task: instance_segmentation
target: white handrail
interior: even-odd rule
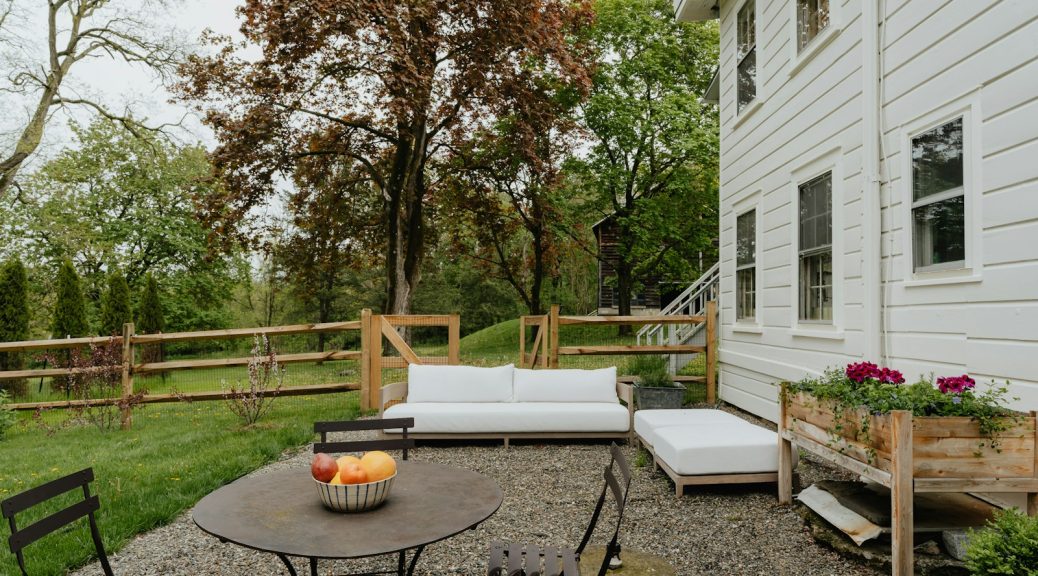
[[[717,297],[719,281],[719,263],[715,263],[693,283],[661,310],[660,315],[673,315],[681,313],[692,315],[700,315],[705,313],[706,302]],[[641,345],[643,337],[650,342],[655,337],[660,340],[663,336],[661,324],[643,326],[637,334],[637,343]],[[679,339],[690,336],[696,332],[695,326],[685,334],[679,334]]]

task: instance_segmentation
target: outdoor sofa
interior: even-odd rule
[[[679,497],[687,485],[777,482],[778,458],[778,438],[775,432],[752,423],[725,411],[713,409],[660,409],[636,411],[634,418],[634,430],[637,439],[652,456],[654,465],[660,468],[674,481],[676,493]],[[792,456],[796,464],[796,449]]]
[[[382,389],[381,416],[385,418],[414,418],[415,424],[407,436],[418,439],[503,439],[507,447],[510,439],[541,438],[630,439],[633,423],[633,405],[630,385],[616,381],[616,367],[591,370],[567,369],[546,369],[536,370],[516,369],[512,364],[496,367],[450,366],[412,364],[408,368],[408,382],[390,384]],[[387,435],[400,432],[388,429]]]

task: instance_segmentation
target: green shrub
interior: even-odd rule
[[[645,387],[668,387],[673,386],[674,380],[669,371],[668,361],[662,356],[649,355],[651,356],[638,356],[629,364],[629,370],[633,375],[638,376],[639,380],[638,385]]]
[[[29,331],[30,313],[28,301],[28,280],[26,271],[19,259],[12,259],[4,264],[0,272],[0,341],[6,342],[29,340]],[[24,354],[17,352],[0,353],[0,371],[23,370],[25,363]],[[25,396],[27,386],[26,379],[0,380],[0,388],[6,389],[14,397]]]
[[[17,415],[7,406],[9,396],[6,390],[0,389],[0,441],[4,438],[6,432],[10,427],[14,425],[17,420]]]
[[[983,576],[991,575],[1038,576],[1038,518],[1031,518],[1014,509],[1008,509],[997,514],[995,518],[985,529],[972,532],[968,546],[966,562],[971,574]]]
[[[126,280],[120,270],[116,269],[109,275],[107,288],[102,298],[101,315],[101,328],[100,333],[105,336],[122,336],[124,324],[132,321],[132,314],[130,302],[130,291]]]
[[[64,260],[59,269],[57,279],[57,296],[51,328],[53,338],[78,337],[87,336],[90,330],[87,318],[86,305],[79,277],[70,260]]]

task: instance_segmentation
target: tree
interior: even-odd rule
[[[234,231],[253,207],[269,198],[282,178],[289,177],[302,158],[326,169],[360,169],[381,202],[388,313],[407,313],[420,275],[431,203],[437,192],[436,167],[445,151],[479,127],[521,108],[536,114],[540,95],[534,88],[538,79],[547,75],[577,86],[588,82],[582,54],[568,40],[590,21],[587,3],[562,0],[432,0],[287,3],[281,0],[249,0],[238,11],[245,21],[241,29],[247,40],[261,47],[263,58],[247,60],[226,39],[213,41],[221,49],[215,56],[190,58],[180,90],[182,96],[200,103],[221,144],[212,157],[227,185],[227,193],[202,207],[218,232]]]
[[[135,331],[141,334],[155,334],[163,332],[165,328],[165,322],[161,297],[160,296],[158,283],[152,274],[148,274],[145,278],[144,287],[138,303],[136,316]],[[164,349],[162,343],[142,346],[142,361],[146,363],[151,362],[161,362],[164,356]]]
[[[671,3],[666,0],[599,0],[596,4],[597,21],[590,34],[599,58],[589,99],[581,106],[583,122],[592,139],[588,152],[571,166],[574,191],[595,212],[587,221],[607,216],[616,219],[620,241],[615,281],[619,294],[619,314],[630,315],[630,300],[638,278],[651,272],[685,282],[695,277],[699,250],[711,251],[717,228],[718,121],[716,107],[701,100],[718,58],[718,31],[715,23],[676,23]]]
[[[29,116],[20,129],[13,147],[0,149],[0,197],[12,186],[20,169],[39,146],[43,138],[46,125],[58,109],[85,108],[100,116],[116,122],[138,135],[160,130],[164,127],[149,127],[127,114],[121,114],[67,86],[73,68],[81,61],[102,58],[120,59],[128,64],[146,66],[166,79],[180,59],[180,51],[170,35],[158,32],[141,17],[159,2],[145,0],[134,13],[125,8],[126,0],[46,0],[46,18],[39,18],[48,28],[32,36],[46,38],[46,61],[26,61],[7,74],[7,84],[0,87],[3,91],[34,101]],[[22,43],[8,33],[15,0],[4,0],[0,5],[0,39],[16,45]],[[33,0],[29,5],[34,9],[42,8],[44,2]],[[32,52],[28,47],[19,45],[17,52],[24,54]]]
[[[185,330],[223,327],[226,321],[222,311],[232,291],[234,256],[211,257],[208,249],[209,233],[196,218],[194,199],[220,193],[204,150],[199,147],[179,147],[154,137],[136,137],[118,124],[102,118],[87,126],[72,126],[79,146],[65,150],[22,181],[22,192],[12,208],[19,227],[17,240],[26,259],[44,262],[70,258],[83,274],[85,295],[90,303],[99,304],[112,266],[120,268],[130,287],[138,289],[148,273],[161,280],[170,295],[166,310],[169,326]]]
[[[28,278],[25,268],[19,259],[11,259],[6,262],[0,270],[0,342],[24,341],[29,338],[30,309],[28,303]],[[21,353],[15,352],[0,353],[0,371],[21,370],[24,366],[24,359]],[[0,380],[0,388],[6,389],[14,396],[23,396],[26,391],[26,382],[23,378],[16,380]]]
[[[125,277],[117,268],[109,274],[107,289],[102,297],[101,305],[100,334],[111,336],[122,335],[124,323],[131,322],[133,318],[130,300],[130,290]]]
[[[57,294],[51,329],[53,338],[78,337],[88,336],[90,329],[87,318],[86,303],[81,287],[80,278],[70,260],[64,260],[59,268],[57,279]]]

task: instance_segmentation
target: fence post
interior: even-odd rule
[[[371,349],[371,310],[366,308],[361,310],[360,321],[361,343],[360,377],[361,381],[360,397],[362,413],[371,410],[370,401],[370,397]]]
[[[519,320],[519,358],[518,365],[522,368],[526,368],[526,343],[525,339],[526,335],[526,316],[520,315]]]
[[[124,323],[122,338],[122,386],[121,429],[128,430],[132,425],[132,409],[130,405],[130,398],[134,392],[134,383],[133,379],[132,366],[134,362],[134,354],[133,337],[135,333],[135,326],[133,322]]]
[[[456,365],[460,364],[460,316],[456,314],[449,315],[448,326],[448,365]]]
[[[547,336],[549,317],[545,314],[542,318],[542,322],[540,326],[538,326],[538,332],[541,336],[541,343],[540,364],[542,368],[547,368],[549,364],[548,363],[548,334]]]
[[[912,413],[904,410],[893,410],[890,415],[891,431],[891,491],[892,555],[891,559],[893,576],[913,576],[913,538],[914,532],[913,499],[914,485]]]
[[[559,326],[558,322],[560,307],[558,304],[553,304],[550,309],[549,326],[548,325],[550,342],[549,347],[549,368],[559,368],[559,363],[558,353],[559,345]]]
[[[706,363],[707,395],[707,402],[712,403],[716,402],[717,389],[716,382],[717,354],[717,304],[716,300],[709,300],[706,306],[706,352],[707,356]]]
[[[372,314],[369,319],[369,349],[370,361],[369,376],[368,405],[370,410],[377,410],[381,407],[382,367],[383,337],[382,332],[382,315]]]

